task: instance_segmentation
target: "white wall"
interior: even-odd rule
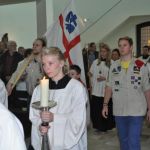
[[[102,40],[102,41],[107,43],[112,49],[117,47],[117,45],[118,47],[117,42],[120,37],[127,36],[131,36],[129,37],[133,38],[134,46],[134,50],[136,53],[136,25],[144,22],[150,21],[150,16],[139,16],[135,17],[131,17],[128,19],[118,27],[112,32],[103,39]]]
[[[36,2],[31,2],[27,3],[15,4],[10,5],[6,5],[0,6],[0,34],[7,33],[9,34],[9,38],[10,40],[14,40],[16,41],[18,46],[23,46],[27,48],[30,47],[32,47],[33,40],[37,37],[37,32],[36,13]]]
[[[10,5],[0,6],[0,34],[8,32],[11,40],[16,40],[19,46],[31,47],[33,41],[37,36],[36,4],[36,2],[29,2],[31,3],[26,3]],[[114,30],[123,22],[128,18],[131,16],[144,15],[149,15],[150,13],[150,0],[133,0],[135,1],[127,0],[120,0],[120,3],[109,12],[102,17],[98,22],[81,35],[81,40],[83,44],[86,43],[93,41],[98,42],[104,38],[107,42],[108,35]],[[93,6],[91,3],[91,10],[97,10],[99,9],[95,8],[97,3],[98,4],[98,8],[104,7],[102,3],[98,3],[99,0],[93,0]],[[56,0],[46,0],[48,2],[50,1],[54,1],[54,18],[57,16],[56,11],[59,7],[62,3],[57,3],[55,2]],[[87,7],[87,3],[86,2],[84,6],[82,2],[80,8],[83,9],[88,10],[89,13],[91,13]],[[98,11],[95,17],[97,18],[98,15],[102,16],[101,10],[99,13]],[[49,18],[49,17],[50,12],[48,12],[46,17]],[[65,0],[61,2],[66,2],[70,0]],[[88,14],[84,17],[88,18]],[[78,4],[81,2],[77,0]],[[49,25],[49,20],[47,21],[48,25]],[[46,3],[48,4],[46,7],[51,4]],[[41,23],[40,22],[42,28],[42,21]],[[49,9],[53,6],[50,6],[49,8]],[[107,6],[107,11],[109,7]],[[53,14],[51,15],[50,16],[53,16]],[[109,42],[111,42],[110,39]],[[77,10],[79,9],[78,7]],[[45,26],[44,29],[45,31]]]
[[[149,15],[150,13],[150,0],[121,0],[121,2],[109,12],[102,17],[99,21],[83,34],[82,33],[81,39],[83,43],[87,43],[93,41],[98,42],[105,37],[111,32],[115,29],[123,22],[128,18],[131,16]]]

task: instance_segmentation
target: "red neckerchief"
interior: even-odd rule
[[[144,64],[145,63],[141,60],[137,59],[135,62],[136,66],[140,69]]]

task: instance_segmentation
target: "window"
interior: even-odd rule
[[[139,57],[141,54],[142,47],[146,45],[150,46],[150,20],[149,22],[145,22],[137,25],[136,28],[136,32],[137,46],[137,56]]]

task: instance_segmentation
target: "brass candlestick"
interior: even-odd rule
[[[32,107],[39,110],[44,111],[50,111],[48,110],[56,106],[58,104],[54,101],[53,100],[49,101],[49,102],[47,107],[43,107],[40,105],[40,101],[39,101],[32,103]],[[50,144],[49,139],[47,133],[43,135],[42,138],[42,143],[41,150],[50,150]],[[47,122],[42,122],[42,124],[41,125],[46,127],[50,124]]]

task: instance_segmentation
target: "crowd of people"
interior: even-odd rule
[[[29,114],[29,118],[32,124],[31,141],[30,149],[40,150],[42,144],[41,140],[43,135],[47,133],[49,138],[49,143],[52,150],[61,150],[65,149],[72,150],[87,150],[87,128],[93,128],[96,135],[106,133],[116,127],[117,129],[120,142],[120,150],[140,150],[140,137],[142,128],[142,124],[145,116],[147,113],[147,118],[150,122],[150,46],[143,46],[141,57],[135,58],[132,56],[133,52],[133,42],[131,37],[123,37],[118,40],[118,48],[111,50],[109,46],[105,43],[99,43],[98,48],[94,42],[90,43],[82,51],[84,66],[86,80],[85,84],[80,77],[82,69],[78,65],[74,64],[70,66],[66,70],[66,64],[64,56],[60,48],[54,47],[46,48],[46,41],[42,38],[37,38],[33,43],[33,47],[26,49],[21,46],[17,49],[17,45],[15,41],[7,41],[7,44],[2,41],[0,43],[0,86],[1,104],[5,106],[0,107],[0,111],[2,110],[8,121],[11,118],[12,123],[11,130],[15,129],[13,133],[18,139],[18,145],[13,145],[15,150],[26,150],[23,138],[24,138],[21,125],[19,121],[12,113],[8,111],[7,106],[10,110],[15,107],[19,97],[26,98],[27,104],[27,110]],[[44,76],[49,79],[49,99],[52,99],[57,102],[56,106],[48,111],[42,111],[32,108],[32,103],[40,100],[41,92],[39,83]],[[7,136],[8,142],[12,143],[11,138],[14,136],[10,134],[9,128],[7,134],[0,136]],[[5,148],[5,142],[0,142],[0,147],[4,150],[9,150],[7,143]],[[19,147],[19,139],[21,140],[20,144],[23,148]],[[49,123],[43,126],[42,122]]]

